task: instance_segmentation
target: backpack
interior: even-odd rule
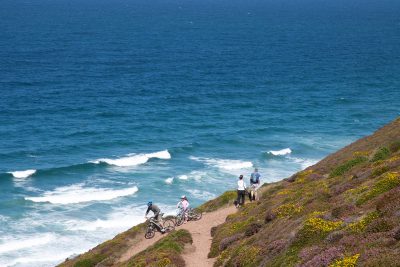
[[[257,173],[255,174],[254,172],[251,176],[251,179],[250,179],[253,184],[259,183],[259,179],[260,175]]]

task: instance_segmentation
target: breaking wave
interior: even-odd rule
[[[253,163],[249,161],[233,160],[223,159],[203,158],[202,158],[191,156],[190,159],[204,163],[209,166],[218,168],[222,170],[228,170],[226,171],[235,170],[239,170],[243,169],[252,168],[253,167]]]
[[[28,170],[20,171],[8,172],[10,175],[11,173],[14,178],[26,178],[30,176],[31,176],[37,172],[38,171],[34,169],[30,169]]]
[[[120,189],[109,189],[97,188],[85,187],[81,184],[77,184],[75,185],[67,186],[58,188],[53,191],[45,192],[42,196],[36,197],[25,197],[25,200],[36,202],[48,202],[54,204],[73,204],[85,202],[96,201],[104,201],[135,194],[139,190],[136,186],[128,188]]]
[[[272,150],[268,151],[268,155],[269,154],[276,156],[280,156],[287,155],[292,153],[292,150],[289,148],[284,148],[286,149],[276,150],[277,151]]]
[[[96,164],[105,163],[111,165],[122,167],[130,167],[139,165],[143,164],[147,162],[151,159],[154,158],[163,159],[167,160],[172,158],[168,150],[163,150],[165,151],[154,152],[156,153],[142,154],[131,154],[125,157],[117,158],[116,159],[104,158],[98,159],[94,161],[90,162]]]

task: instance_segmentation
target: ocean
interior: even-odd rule
[[[262,182],[278,181],[316,162],[330,153],[372,132],[400,115],[400,1],[340,0],[212,0],[2,0],[0,6],[0,266],[53,266],[68,257],[83,252],[144,220],[145,204],[150,200],[159,205],[164,213],[172,214],[181,195],[186,195],[193,207],[235,188],[237,176],[243,174],[247,180],[254,166],[260,170]]]

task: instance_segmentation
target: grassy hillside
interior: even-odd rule
[[[261,200],[247,205],[228,217],[225,223],[212,229],[213,241],[209,257],[216,257],[215,266],[393,266],[400,266],[400,117],[370,136],[363,138],[331,155],[314,165],[280,182],[263,186]],[[72,260],[67,261],[60,265],[81,267],[98,266],[184,266],[180,255],[186,243],[191,243],[191,235],[183,231],[177,231],[163,238],[153,246],[138,254],[125,263],[115,262],[144,232],[145,224],[140,224]],[[223,206],[231,204],[237,192],[229,191],[197,208],[204,212],[216,211]]]
[[[228,217],[225,223],[214,229],[212,247],[209,257],[218,257],[215,266],[400,266],[400,118],[376,132],[354,143],[329,156],[315,165],[304,170],[281,182],[269,187],[264,193],[260,202],[248,204],[237,213]]]
[[[192,239],[191,234],[186,230],[181,229],[173,232],[163,238],[150,247],[145,250],[134,256],[126,262],[116,265],[123,267],[148,267],[153,266],[157,267],[166,266],[171,266],[182,267],[186,265],[180,254],[182,253],[186,244],[192,244]]]
[[[90,267],[98,265],[101,266],[113,266],[116,264],[116,260],[130,247],[133,242],[136,242],[139,237],[139,235],[143,237],[146,226],[144,223],[142,223],[116,236],[112,239],[107,241],[84,253],[72,259],[67,260],[58,266],[63,267]]]

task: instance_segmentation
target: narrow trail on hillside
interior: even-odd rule
[[[211,247],[212,238],[211,235],[211,228],[223,223],[228,215],[236,212],[236,208],[232,205],[217,210],[213,212],[204,213],[202,219],[198,221],[191,221],[183,225],[176,228],[177,229],[186,229],[191,233],[193,240],[193,244],[185,248],[185,250],[182,256],[185,260],[186,266],[191,267],[199,266],[204,267],[213,266],[215,259],[210,259],[207,257]],[[133,256],[154,244],[164,236],[157,232],[155,237],[151,239],[145,239],[144,237],[140,237],[136,240],[132,240],[132,245],[120,258],[117,262],[123,262],[128,260]]]
[[[215,258],[208,258],[208,254],[210,250],[212,241],[211,232],[211,228],[215,226],[219,225],[225,222],[226,217],[230,214],[235,213],[237,209],[232,205],[213,212],[204,214],[202,219],[198,221],[194,222],[189,222],[180,227],[187,230],[191,233],[193,241],[191,247],[187,248],[184,254],[182,255],[185,261],[187,267],[191,267],[200,266],[204,267],[213,266]]]

